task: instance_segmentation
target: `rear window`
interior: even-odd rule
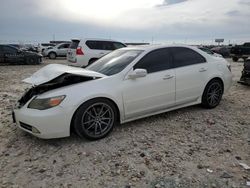
[[[80,41],[78,40],[72,40],[71,44],[70,44],[69,48],[73,49],[77,49],[78,46]]]

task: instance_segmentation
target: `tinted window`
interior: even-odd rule
[[[112,42],[106,41],[102,41],[101,44],[102,47],[100,47],[104,50],[109,50],[110,51],[115,50],[115,49]]]
[[[78,40],[72,40],[71,44],[70,44],[69,48],[73,49],[77,49],[78,46],[80,41]]]
[[[244,43],[244,46],[249,47],[250,47],[250,43]]]
[[[172,53],[174,62],[174,66],[177,67],[187,66],[189,65],[202,63],[206,62],[205,58],[203,56],[191,49],[182,47],[173,47],[175,48],[171,48]]]
[[[86,41],[86,45],[91,49],[95,49],[102,50],[103,48],[101,43],[99,42],[101,41]]]
[[[66,44],[61,44],[58,48],[58,49],[69,48],[70,43],[69,45],[69,43],[64,43]]]
[[[170,50],[167,48],[163,49],[161,49],[153,51],[144,56],[134,67],[134,69],[140,68],[142,69],[146,69],[148,73],[151,73],[164,70],[170,69],[171,67]]]
[[[3,46],[3,48],[4,52],[9,54],[13,54],[17,53],[17,49],[13,47],[7,46]]]
[[[122,50],[117,50],[110,53],[98,60],[86,68],[86,69],[94,71],[101,73],[105,75],[113,75],[118,73],[121,71],[128,65],[137,57],[144,51],[140,50],[124,50],[120,49]]]
[[[90,41],[86,41],[86,45],[91,49],[102,50],[106,50],[111,51],[121,48],[125,47],[122,43],[109,41],[96,41],[88,40]]]
[[[119,49],[125,47],[127,47],[123,44],[118,42],[113,42],[113,45],[114,49]]]

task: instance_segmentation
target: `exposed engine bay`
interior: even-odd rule
[[[75,75],[70,73],[65,73],[61,75],[48,82],[42,84],[37,86],[33,86],[33,87],[27,90],[27,91],[18,102],[19,103],[18,108],[20,108],[26,104],[32,97],[46,92],[52,90],[70,85],[71,85],[87,81],[98,79],[97,77],[92,77]]]

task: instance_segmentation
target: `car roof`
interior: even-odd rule
[[[85,39],[79,38],[73,38],[70,40],[74,41],[72,40],[85,41],[91,40],[98,41],[107,41],[114,42],[118,42],[122,43],[122,42],[115,40],[109,39],[95,38],[83,38]]]
[[[126,49],[136,50],[140,50],[149,51],[163,48],[174,47],[184,47],[192,49],[197,49],[197,47],[195,46],[186,45],[178,44],[170,45],[159,44],[155,45],[144,45],[136,46],[126,47]]]

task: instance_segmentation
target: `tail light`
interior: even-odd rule
[[[82,52],[82,47],[77,47],[76,51],[76,55],[84,55],[83,50]]]

